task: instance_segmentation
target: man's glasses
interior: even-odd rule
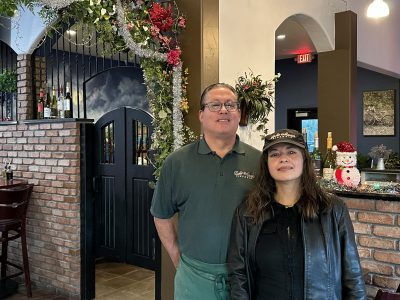
[[[224,103],[216,102],[210,102],[208,103],[203,104],[203,110],[205,106],[206,107],[211,111],[214,112],[219,112],[222,108],[223,105],[228,112],[232,112],[238,110],[239,108],[239,103],[237,102],[228,102]]]

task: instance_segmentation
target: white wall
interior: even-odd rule
[[[302,14],[311,17],[325,34],[328,42],[320,51],[334,50],[334,13],[347,9],[344,1],[322,0],[281,0],[277,1],[251,0],[220,0],[220,36],[219,44],[220,56],[219,67],[220,81],[234,84],[237,77],[250,69],[256,74],[261,74],[264,80],[272,78],[275,72],[275,31],[284,20],[293,15]],[[258,132],[252,127],[239,128],[239,134],[242,140],[248,142],[261,150],[263,143]],[[274,131],[274,112],[269,115],[268,132]]]

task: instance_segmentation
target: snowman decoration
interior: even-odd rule
[[[360,173],[356,166],[357,162],[357,153],[354,147],[351,143],[347,142],[341,142],[336,145],[336,162],[337,166],[334,172],[334,177],[337,183],[346,187],[355,188],[359,185],[360,181]]]

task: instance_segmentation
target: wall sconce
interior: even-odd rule
[[[374,18],[378,18],[385,17],[389,15],[389,8],[387,4],[387,3],[382,0],[374,0],[369,6],[367,10],[367,17]]]

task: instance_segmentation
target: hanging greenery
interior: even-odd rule
[[[0,75],[0,92],[13,93],[17,92],[17,74],[13,71],[11,71],[7,69],[5,69]]]
[[[40,15],[50,26],[57,17],[59,25],[63,23],[70,24],[71,19],[81,26],[95,27],[101,41],[107,44],[111,52],[126,51],[131,50],[141,58],[141,65],[144,75],[144,80],[147,87],[147,96],[154,119],[153,121],[154,131],[152,138],[152,149],[156,150],[153,161],[156,179],[158,178],[161,166],[166,156],[174,150],[195,139],[193,132],[184,124],[183,116],[188,112],[188,102],[186,98],[187,72],[182,73],[181,51],[178,39],[179,33],[186,27],[185,18],[181,15],[175,2],[170,0],[162,4],[151,0],[5,0],[0,7],[0,14],[9,15],[18,6],[23,4],[32,7],[38,4],[41,8]]]
[[[267,133],[266,125],[268,121],[268,114],[272,111],[275,98],[275,84],[281,76],[280,72],[270,80],[264,81],[261,79],[261,75],[254,75],[251,69],[249,74],[246,73],[238,78],[235,87],[241,108],[241,113],[242,115],[240,125],[243,126],[247,126],[247,122],[248,120],[254,123],[258,123],[257,130],[262,132],[262,139]]]
[[[27,0],[1,0],[0,3],[0,16],[12,17],[20,6],[24,5],[25,6],[32,10],[37,1]]]

